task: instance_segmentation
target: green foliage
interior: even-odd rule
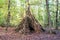
[[[42,26],[47,26],[48,22],[48,16],[46,10],[46,1],[44,0],[28,0],[30,1],[29,4],[30,2],[31,12],[39,22]],[[18,25],[24,16],[24,14],[26,10],[26,0],[11,0],[10,7],[11,18],[10,19],[10,25],[13,26],[14,24],[14,26]],[[6,24],[6,20],[8,11],[8,0],[0,0],[0,25],[5,24]],[[56,19],[56,0],[49,0],[49,9],[51,16],[51,25],[55,27],[56,21],[55,23]],[[58,19],[59,23],[57,24],[60,25],[60,0],[58,5],[59,5],[58,9],[59,7],[59,12]]]

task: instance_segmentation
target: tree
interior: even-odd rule
[[[48,26],[50,29],[48,32],[51,33],[56,34],[56,32],[52,30],[51,31],[51,18],[49,8],[49,2],[50,1],[46,0],[46,6],[48,17]]]
[[[56,10],[57,8],[56,13],[56,29],[58,29],[58,0],[56,0]]]
[[[48,26],[50,27],[51,26],[50,17],[49,7],[49,3],[48,0],[46,0],[46,8],[48,16]]]
[[[10,12],[10,0],[8,0],[8,9],[7,20],[7,24],[6,31],[10,25],[10,15],[11,17]]]
[[[46,6],[48,17],[48,26],[50,30],[49,33],[53,33],[51,29],[51,19],[49,9],[49,2],[50,1],[46,0]]]

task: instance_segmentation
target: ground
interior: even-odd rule
[[[16,28],[8,28],[8,31],[5,31],[5,28],[0,27],[0,40],[60,40],[60,31],[55,31],[58,33],[56,34],[51,34],[41,33],[37,34],[39,33],[35,33],[28,35],[24,35],[19,33],[15,33],[14,29]]]

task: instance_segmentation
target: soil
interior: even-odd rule
[[[14,28],[8,28],[8,31],[5,31],[5,28],[0,27],[0,40],[60,40],[60,31],[56,31],[57,33],[58,34],[53,34],[41,33],[37,34],[39,33],[33,33],[29,35],[25,35],[18,33],[17,34],[14,30],[16,29]]]

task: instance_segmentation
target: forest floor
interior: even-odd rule
[[[55,31],[58,33],[56,34],[49,34],[43,33],[37,34],[39,33],[35,33],[28,35],[24,35],[19,33],[15,33],[14,29],[16,28],[8,28],[8,31],[6,33],[5,28],[0,27],[0,40],[60,40],[60,31]]]

